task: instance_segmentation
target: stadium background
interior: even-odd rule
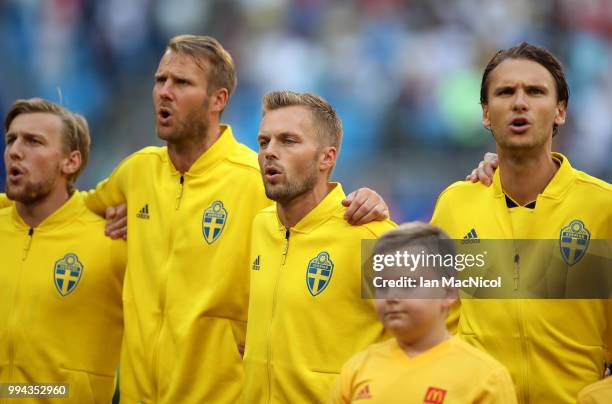
[[[151,92],[154,72],[168,38],[179,33],[209,34],[218,38],[236,59],[239,85],[222,120],[231,124],[239,140],[255,149],[261,97],[268,90],[283,89],[315,92],[327,98],[338,110],[344,122],[345,136],[339,165],[334,175],[348,191],[364,185],[378,190],[390,204],[394,220],[429,219],[437,194],[448,184],[463,177],[481,158],[484,151],[495,150],[490,134],[482,128],[478,100],[481,71],[495,51],[525,40],[548,47],[564,62],[571,92],[568,122],[555,140],[554,148],[568,154],[575,167],[611,182],[612,174],[612,71],[612,0],[513,0],[417,0],[407,1],[387,0],[335,1],[313,0],[118,0],[98,1],[76,0],[0,0],[0,111],[3,115],[14,99],[41,96],[63,104],[85,115],[90,123],[93,141],[92,158],[78,186],[88,188],[109,174],[122,158],[145,145],[160,144],[155,134]],[[0,183],[4,189],[4,171]]]

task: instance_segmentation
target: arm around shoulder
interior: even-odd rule
[[[128,182],[128,176],[130,172],[130,163],[134,160],[133,155],[124,160],[111,174],[109,177],[99,182],[94,189],[84,192],[85,202],[89,209],[100,216],[105,217],[106,208],[127,203],[126,185]]]

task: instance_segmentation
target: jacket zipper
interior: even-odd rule
[[[153,376],[154,392],[153,394],[157,402],[161,401],[159,385],[160,375],[160,370],[159,357],[161,334],[165,320],[165,312],[166,292],[168,276],[168,271],[162,274],[164,280],[160,282],[160,292],[159,301],[160,317],[155,346],[153,352],[153,363],[154,369]],[[179,210],[184,191],[184,175],[180,175],[179,187],[176,199],[175,212]],[[167,266],[168,261],[170,254],[173,249],[174,239],[174,228],[172,225],[169,237],[169,245],[164,266]]]
[[[522,393],[519,397],[524,404],[529,404],[528,378],[527,375],[529,368],[528,348],[526,338],[524,319],[523,303],[521,299],[515,299],[515,304],[519,334],[521,359],[520,365],[521,373],[520,381],[521,385]],[[514,291],[518,293],[520,286],[520,254],[517,246],[515,237],[516,235],[512,223],[512,218],[509,217],[514,248],[514,270],[513,274],[514,286]]]
[[[180,207],[180,204],[183,196],[184,186],[184,177],[185,176],[181,175],[179,185],[179,191],[176,200],[176,209],[177,211]]]
[[[528,359],[528,350],[525,332],[524,313],[522,301],[520,299],[516,301],[518,328],[519,326],[519,333],[521,357],[521,369],[522,399],[525,404],[529,403],[528,382],[529,379],[527,375],[529,367]],[[519,292],[520,284],[520,254],[514,241],[514,248],[515,252],[514,259],[514,272],[513,276],[514,282],[514,290]]]
[[[285,241],[285,246],[283,254],[283,259],[282,263],[283,267],[285,265],[288,252],[289,245],[290,231],[288,228],[286,231],[285,237],[286,243]]]
[[[528,381],[529,381],[528,373],[529,369],[529,362],[528,349],[525,332],[523,303],[522,300],[517,300],[518,323],[519,325],[519,334],[521,350],[521,362],[522,366],[521,377],[521,381],[523,394],[522,395],[523,403],[527,404],[529,401]]]
[[[273,298],[272,305],[272,312],[269,325],[268,332],[267,342],[268,346],[267,353],[267,365],[268,387],[268,404],[273,400],[271,398],[272,394],[272,367],[271,363],[272,355],[272,342],[271,344],[272,327],[276,309],[278,290],[279,281],[281,276],[283,267],[285,266],[289,248],[290,230],[286,228],[285,239],[285,244],[284,249],[282,255],[282,259],[280,268],[275,282]]]
[[[514,282],[514,291],[518,291],[519,290],[520,282],[520,256],[517,251],[516,253],[516,249],[515,247],[514,266],[514,272],[513,276]]]
[[[24,269],[24,262],[27,258],[31,247],[34,230],[35,229],[31,228],[28,231],[27,236],[23,250],[21,270],[18,276],[18,280],[13,302],[13,308],[10,314],[11,317],[9,323],[8,352],[9,361],[8,370],[8,380],[11,380],[13,375],[15,349],[14,344],[14,339],[11,335],[10,331],[15,329],[15,325],[17,318],[17,314],[20,286],[21,280]]]
[[[31,246],[34,230],[33,228],[30,228],[28,232],[28,238],[26,239],[26,243],[24,247],[22,257],[22,261],[24,261],[26,260]]]

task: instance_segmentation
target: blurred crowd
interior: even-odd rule
[[[575,167],[611,182],[612,173],[612,71],[612,0],[461,0],[457,1],[439,0],[172,0],[0,0],[0,112],[4,113],[15,99],[39,96],[58,102],[86,116],[92,129],[93,149],[90,163],[79,184],[86,189],[108,175],[121,159],[144,145],[159,144],[154,131],[151,92],[154,71],[168,39],[179,33],[209,34],[219,39],[235,58],[239,86],[223,116],[241,142],[254,148],[260,117],[260,97],[267,91],[279,89],[314,92],[327,98],[342,116],[345,133],[339,166],[334,176],[349,189],[367,185],[379,191],[391,205],[394,220],[429,219],[437,194],[450,183],[464,177],[480,160],[484,151],[494,151],[491,135],[482,128],[479,92],[482,69],[494,52],[526,40],[552,49],[565,66],[571,91],[568,121],[555,140],[554,148],[568,155]]]

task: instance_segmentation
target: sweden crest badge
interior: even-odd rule
[[[221,201],[217,200],[212,203],[204,212],[202,222],[202,230],[205,241],[209,244],[214,243],[220,236],[227,221],[228,213]]]
[[[561,229],[559,241],[561,254],[565,262],[570,266],[576,264],[585,255],[590,239],[590,233],[581,220],[574,220],[569,224]]]
[[[62,258],[55,262],[54,269],[54,283],[58,291],[62,296],[66,296],[75,290],[82,276],[83,270],[84,268],[77,255],[72,253],[68,253]]]
[[[306,274],[306,280],[308,291],[314,296],[316,296],[324,291],[329,284],[333,273],[334,265],[328,253],[326,252],[322,252],[308,262]]]

